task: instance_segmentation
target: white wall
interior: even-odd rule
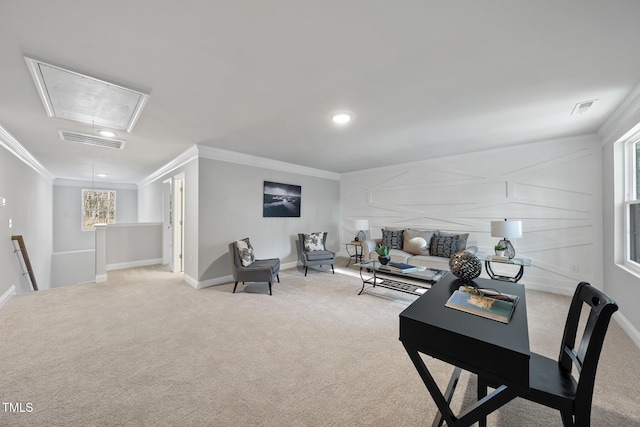
[[[82,231],[82,189],[93,189],[116,190],[116,223],[136,223],[138,216],[138,202],[137,187],[131,184],[95,183],[88,181],[65,180],[55,179],[53,189],[53,243],[52,266],[52,286],[62,286],[71,284],[91,282],[95,280],[95,231]]]
[[[40,289],[50,288],[51,278],[52,225],[52,184],[50,178],[43,176],[7,150],[0,143],[0,198],[5,198],[7,204],[0,208],[0,273],[0,306],[14,293],[31,292],[31,285],[27,275],[23,275],[11,238],[12,235],[22,235],[24,239],[35,276],[37,284]],[[9,228],[10,218],[13,226]]]
[[[138,195],[138,222],[162,222],[164,218],[163,215],[163,194],[162,190],[163,186],[162,180],[157,180],[149,184],[139,188]]]
[[[295,244],[298,233],[328,231],[327,247],[334,251],[340,250],[339,219],[339,180],[329,179],[284,171],[201,158],[200,162],[199,269],[198,283],[205,285],[219,283],[216,279],[227,280],[231,272],[228,250],[228,243],[249,236],[258,258],[280,258],[282,268],[297,265],[297,250]],[[297,218],[263,218],[263,190],[264,180],[302,186],[301,216]]]
[[[616,318],[638,346],[640,346],[640,312],[637,308],[637,303],[640,299],[640,278],[623,267],[624,255],[624,190],[624,136],[640,123],[640,86],[638,86],[616,112],[598,132],[603,142],[603,187],[604,191],[603,210],[603,235],[605,292],[613,298],[619,304],[620,310]]]
[[[119,223],[107,225],[106,238],[106,270],[112,270],[158,264],[162,263],[162,223],[139,223],[123,224]]]
[[[94,231],[82,231],[82,189],[111,190],[116,191],[116,223],[135,223],[138,219],[138,202],[137,189],[135,185],[104,183],[94,183],[86,181],[62,180],[58,179],[54,181],[53,215],[54,233],[54,252],[59,252],[94,249],[95,242]]]
[[[163,196],[164,188],[163,181],[170,179],[180,174],[184,174],[184,191],[185,207],[184,230],[184,246],[183,250],[184,264],[184,273],[187,278],[198,278],[198,242],[199,190],[199,177],[198,173],[199,163],[197,157],[190,156],[190,159],[173,168],[149,182],[142,183],[138,185],[139,214],[140,222],[158,222],[163,220]]]
[[[342,174],[342,224],[343,240],[349,240],[354,234],[353,221],[358,218],[368,219],[374,236],[380,236],[380,228],[387,226],[435,229],[470,233],[470,239],[478,242],[481,252],[492,252],[497,239],[490,236],[490,221],[507,218],[523,220],[523,238],[513,241],[517,254],[531,259],[533,265],[526,268],[522,282],[533,288],[571,295],[578,282],[585,280],[602,289],[602,197],[601,150],[598,137],[591,135],[528,144],[502,149],[479,152],[351,173]]]
[[[618,303],[620,311],[623,315],[622,323],[628,323],[626,329],[639,347],[640,345],[640,312],[637,308],[637,303],[640,299],[640,278],[623,267],[622,262],[624,236],[623,232],[616,232],[616,229],[620,230],[624,219],[623,205],[621,201],[615,202],[616,194],[622,192],[622,179],[623,167],[614,168],[616,156],[619,162],[622,158],[621,143],[616,146],[610,142],[603,147],[604,182],[605,186],[604,206],[604,260],[605,292]],[[620,254],[620,258],[616,259],[616,253]],[[615,180],[619,184],[616,189]]]
[[[250,236],[258,258],[280,257],[283,269],[297,265],[295,241],[298,232],[328,231],[329,235],[327,246],[336,251],[340,250],[339,223],[339,181],[337,175],[302,167],[205,147],[191,149],[175,162],[178,166],[139,185],[139,194],[141,220],[157,220],[161,218],[163,181],[181,173],[185,173],[185,280],[194,287],[199,288],[231,281],[231,270],[228,255],[228,243]],[[265,180],[302,186],[301,218],[262,218],[263,184]]]

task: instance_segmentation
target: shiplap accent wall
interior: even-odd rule
[[[523,238],[513,241],[517,254],[531,259],[533,266],[527,268],[521,282],[533,288],[571,295],[579,281],[587,281],[602,288],[602,155],[599,139],[594,135],[583,136],[533,143],[501,149],[482,151],[451,157],[428,160],[343,174],[341,178],[342,222],[342,242],[350,241],[355,234],[353,220],[360,218],[369,220],[371,236],[380,237],[383,226],[430,229],[470,233],[470,240],[476,242],[481,252],[491,252],[498,239],[490,236],[490,221],[505,218],[523,220]]]

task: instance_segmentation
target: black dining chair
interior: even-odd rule
[[[611,317],[618,308],[616,302],[588,283],[582,281],[575,290],[568,314],[558,361],[534,353],[530,354],[530,390],[522,393],[520,397],[560,411],[564,427],[590,427],[592,399],[598,361]],[[485,378],[478,377],[478,401],[487,395],[487,387],[495,388],[501,385],[493,383]],[[580,322],[582,308],[587,305],[591,308],[583,329],[580,344],[576,349],[575,344]],[[486,418],[480,420],[479,427],[486,427]],[[577,380],[572,373],[572,366],[579,375]]]

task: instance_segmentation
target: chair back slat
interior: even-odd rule
[[[569,373],[574,367],[579,375],[576,400],[585,400],[590,403],[592,396],[598,362],[611,317],[618,307],[615,301],[599,290],[593,287],[589,283],[581,282],[576,289],[571,304],[567,318],[559,359],[559,365]],[[576,351],[575,343],[579,328],[582,309],[586,304],[589,308],[589,314],[584,327],[579,345]]]

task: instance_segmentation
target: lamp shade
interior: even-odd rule
[[[505,220],[503,221],[491,221],[491,237],[499,237],[508,239],[513,238],[522,238],[522,221],[513,221]]]
[[[369,223],[367,219],[356,219],[354,223],[354,229],[358,231],[363,230],[369,230]]]

